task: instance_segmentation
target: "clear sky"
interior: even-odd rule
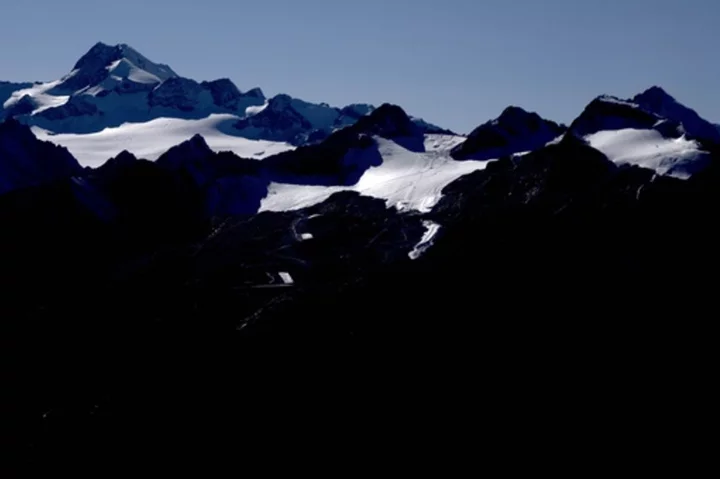
[[[199,80],[229,77],[244,91],[258,85],[269,95],[283,92],[306,100],[341,105],[357,102],[399,104],[411,114],[463,133],[498,114],[511,103],[561,122],[570,122],[592,98],[604,92],[627,98],[656,83],[711,121],[720,121],[720,0],[175,0],[55,0],[7,1],[0,7],[0,80],[53,80],[68,72],[78,58],[97,42],[129,44],[154,61],[169,64],[178,74]]]

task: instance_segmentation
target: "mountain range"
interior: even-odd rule
[[[14,439],[8,447],[25,467],[94,458],[108,469],[127,444],[174,452],[222,446],[224,424],[251,457],[284,430],[294,448],[305,449],[309,429],[328,439],[323,455],[344,449],[337,437],[371,438],[392,449],[397,445],[460,447],[467,437],[453,434],[452,425],[488,426],[486,415],[475,421],[480,404],[490,396],[491,409],[510,406],[520,423],[529,397],[545,406],[543,391],[569,386],[574,394],[597,395],[600,364],[625,381],[624,397],[655,373],[664,381],[675,363],[664,354],[669,350],[701,356],[698,336],[715,304],[714,282],[701,280],[720,266],[720,235],[713,224],[720,208],[720,129],[655,85],[629,99],[600,94],[567,126],[512,105],[464,136],[431,124],[392,104],[333,107],[280,95],[268,99],[258,87],[242,93],[228,78],[204,83],[179,76],[171,67],[150,60],[129,46],[97,43],[60,80],[44,83],[0,83],[0,245],[1,335],[12,366],[2,421]],[[398,436],[377,435],[390,423],[398,425]],[[504,415],[498,428],[509,429]]]
[[[12,119],[29,126],[37,137],[68,148],[82,166],[96,167],[125,150],[142,159],[156,160],[167,150],[199,133],[213,152],[230,151],[243,158],[262,159],[301,148],[295,155],[303,155],[307,146],[339,143],[333,134],[347,129],[377,110],[372,105],[349,105],[341,108],[311,103],[282,94],[267,99],[259,87],[242,92],[228,79],[200,82],[181,77],[169,66],[153,62],[129,46],[98,43],[79,59],[67,75],[53,82],[0,83],[0,119]],[[421,154],[423,159],[409,161],[415,170],[393,169],[403,176],[434,168],[420,144],[420,137],[450,147],[439,155],[446,159],[486,161],[537,149],[566,134],[572,134],[583,138],[616,162],[643,165],[663,174],[686,177],[705,165],[707,147],[720,143],[720,129],[680,103],[658,86],[625,100],[606,95],[595,98],[569,126],[561,125],[515,106],[508,107],[497,119],[486,122],[466,136],[459,135],[403,113],[385,118],[383,110],[369,121],[412,123],[416,128],[402,133],[415,139],[416,147],[399,156]],[[303,179],[293,180],[283,174],[280,183],[308,183]],[[32,183],[29,179],[17,183],[18,187]],[[12,189],[9,179],[3,190]],[[446,160],[454,168],[466,169]]]

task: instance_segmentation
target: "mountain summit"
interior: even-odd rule
[[[109,84],[105,84],[103,89],[108,90],[117,84],[130,83],[145,85],[156,85],[170,78],[179,76],[167,65],[154,63],[131,47],[125,44],[112,46],[99,42],[77,61],[70,74],[69,73],[53,91],[59,92],[64,91],[72,93],[90,87],[97,87],[109,80]]]
[[[453,158],[460,160],[487,160],[513,154],[534,150],[546,144],[564,133],[566,126],[544,119],[536,113],[527,111],[517,106],[508,106],[499,117],[481,125],[470,133],[467,140],[453,150]]]
[[[286,143],[296,146],[320,141],[337,129],[354,124],[361,117],[375,109],[370,105],[351,105],[343,107],[333,107],[324,103],[315,104],[283,94],[268,99],[258,87],[243,92],[228,78],[199,82],[179,75],[167,65],[153,61],[127,44],[109,45],[99,42],[82,55],[69,73],[58,80],[46,83],[2,84],[0,90],[0,119],[11,118],[54,134],[89,134],[131,123],[144,123],[161,118],[189,120],[209,119],[212,115],[224,115],[221,121],[212,121],[217,128],[215,136],[230,137]],[[412,120],[427,132],[440,129],[420,119]],[[116,156],[121,151],[114,149],[105,156]],[[224,144],[234,141],[223,139]]]
[[[703,119],[692,109],[682,104],[669,94],[662,88],[658,86],[653,86],[632,98],[632,102],[638,105],[642,108],[659,116],[682,124],[685,132],[691,138],[720,145],[720,132],[715,125]]]

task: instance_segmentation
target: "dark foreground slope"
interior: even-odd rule
[[[4,238],[2,350],[6,356],[3,445],[26,470],[95,464],[100,477],[137,463],[148,453],[165,471],[185,469],[186,461],[208,451],[246,469],[260,457],[295,468],[297,458],[321,464],[366,464],[386,455],[396,460],[440,457],[450,450],[457,455],[503,448],[521,429],[528,440],[543,442],[547,432],[597,430],[599,435],[631,411],[636,427],[661,434],[668,424],[657,424],[657,384],[684,378],[683,392],[697,395],[697,370],[685,365],[703,364],[716,291],[711,276],[718,266],[716,217],[720,171],[715,164],[687,181],[658,177],[646,169],[617,167],[596,151],[571,138],[520,158],[506,158],[447,186],[444,198],[429,215],[401,214],[378,200],[344,192],[306,210],[200,220],[183,229],[185,218],[195,216],[176,180],[164,182],[163,195],[136,188],[137,176],[116,177],[115,191],[146,191],[146,204],[163,203],[136,223],[90,213],[66,181],[0,198],[0,213],[11,235]],[[415,261],[407,255],[424,234],[423,220],[443,225],[433,247]],[[156,216],[163,226],[141,239]]]

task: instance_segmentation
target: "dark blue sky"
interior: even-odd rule
[[[80,0],[34,0],[30,2],[6,2],[2,9],[3,24],[0,30],[0,80],[53,80],[68,72],[76,60],[96,42],[127,43],[155,61],[168,64],[180,74],[199,80],[229,77],[244,91],[258,85],[269,95],[283,92],[311,101],[323,101],[336,105],[358,102],[399,104],[412,114],[464,133],[497,114],[512,103],[558,121],[570,122],[592,98],[602,93],[628,97],[656,83],[712,121],[720,121],[720,62],[720,0],[442,0],[364,0],[360,2],[340,0],[125,0],[112,2]]]

